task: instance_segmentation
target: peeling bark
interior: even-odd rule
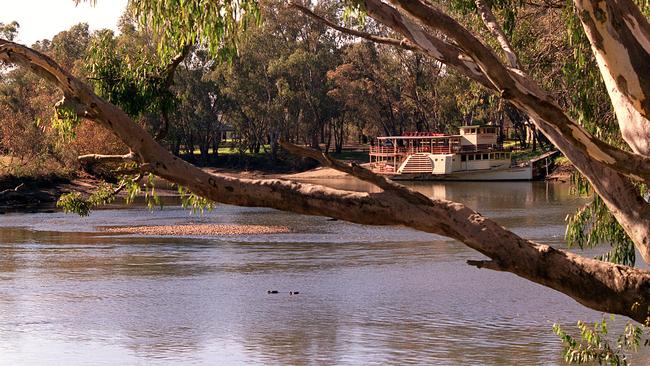
[[[309,215],[322,215],[362,224],[377,225],[400,225],[456,239],[490,258],[490,261],[474,261],[469,264],[509,272],[564,293],[584,305],[596,310],[625,315],[640,322],[646,321],[650,304],[650,272],[586,258],[524,239],[509,231],[460,203],[433,199],[386,180],[359,166],[348,166],[330,159],[313,151],[299,151],[303,154],[317,157],[325,164],[371,182],[384,190],[378,193],[359,193],[272,179],[259,180],[241,179],[208,173],[172,155],[121,110],[95,95],[91,89],[57,65],[48,57],[30,49],[11,42],[0,40],[0,59],[31,70],[51,81],[87,109],[79,114],[93,116],[93,120],[107,128],[120,138],[154,174],[187,187],[195,193],[215,201],[243,206],[268,207]]]
[[[475,0],[475,3],[483,21],[486,27],[497,40],[505,54],[509,64],[513,68],[521,69],[517,54],[514,50],[502,29],[488,4],[482,0]]]
[[[631,0],[599,1],[575,0],[575,6],[590,42],[600,71],[613,104],[622,136],[634,152],[650,157],[650,61],[650,24]]]

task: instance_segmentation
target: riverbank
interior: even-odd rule
[[[49,210],[55,209],[56,202],[61,195],[75,191],[84,194],[89,194],[97,188],[101,181],[86,175],[71,179],[66,177],[51,175],[37,177],[0,177],[0,213],[11,212],[27,212]]]
[[[37,177],[0,177],[0,214],[8,212],[26,212],[54,210],[58,199],[63,193],[78,192],[88,195],[95,191],[102,181],[86,174],[82,174],[78,177],[73,178],[53,176],[52,175]],[[262,178],[294,180],[308,182],[315,179],[327,179],[344,178],[346,174],[327,168],[317,168],[297,173],[293,172],[285,173],[258,170],[242,171],[224,168],[204,168],[207,172],[247,179],[258,179]],[[162,180],[156,180],[156,193],[161,197],[178,197],[178,192],[169,182]],[[124,197],[124,192],[117,197]]]
[[[547,181],[562,182],[570,182],[572,175],[576,172],[576,168],[573,165],[567,158],[561,156],[557,158],[556,157],[555,166],[553,170],[546,178]]]

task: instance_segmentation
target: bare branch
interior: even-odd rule
[[[288,5],[294,8],[306,15],[326,25],[331,28],[343,33],[368,40],[376,43],[389,45],[413,51],[420,51],[420,49],[407,39],[402,40],[374,35],[366,32],[359,31],[341,26],[315,13],[306,7],[292,1]]]
[[[178,67],[187,57],[189,55],[192,48],[190,45],[185,45],[182,49],[177,56],[174,57],[166,67],[161,77],[164,78],[166,86],[170,86],[173,82],[175,72]]]
[[[499,24],[490,7],[484,0],[475,0],[475,3],[483,21],[486,27],[497,40],[505,54],[511,68],[521,69],[516,52],[515,52],[503,30]]]
[[[115,163],[135,161],[138,160],[136,156],[132,151],[127,154],[123,155],[113,155],[91,154],[83,155],[78,157],[77,160],[82,163],[94,164],[97,163]]]
[[[25,185],[26,184],[22,183],[20,184],[14,188],[8,189],[6,189],[2,191],[0,191],[0,195],[3,195],[12,192],[16,192],[23,188]]]
[[[431,35],[421,26],[415,23],[410,19],[404,16],[391,6],[379,0],[365,0],[364,5],[367,13],[374,19],[401,34],[408,40],[418,47],[423,53],[449,66],[454,68],[471,79],[490,89],[494,89],[494,85],[486,78],[481,69],[472,58],[467,55],[463,50],[456,46]]]

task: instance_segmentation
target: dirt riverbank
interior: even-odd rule
[[[50,176],[32,178],[0,177],[0,214],[10,212],[52,211],[56,209],[56,202],[62,194],[73,192],[80,192],[85,195],[91,194],[101,184],[101,180],[85,175],[75,178],[69,178]],[[240,178],[253,179],[267,178],[272,179],[282,179],[308,182],[312,180],[341,178],[347,175],[327,168],[317,168],[304,172],[283,174],[274,172],[254,171],[239,171],[232,169],[204,168],[206,171]],[[178,191],[168,181],[158,180],[156,184],[156,192],[161,197],[178,197]]]
[[[86,194],[92,193],[101,182],[89,176],[83,176],[71,179],[56,177],[26,178],[0,178],[0,214],[8,212],[22,212],[54,210],[56,202],[61,194],[77,191]],[[318,181],[319,184],[327,184],[327,180],[335,180],[348,177],[346,174],[329,168],[318,167],[307,171],[296,173],[284,173],[257,171],[240,171],[232,169],[205,168],[206,171],[240,178],[253,179],[265,178],[270,179],[282,179],[308,183]],[[575,168],[568,162],[560,161],[552,173],[547,176],[546,180],[553,181],[566,182],[570,180]],[[162,197],[175,197],[179,195],[176,189],[168,182],[160,180],[156,182],[156,190],[158,195]]]

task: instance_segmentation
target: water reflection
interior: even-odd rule
[[[174,207],[152,213],[142,210],[103,210],[83,219],[58,214],[5,215],[0,222],[0,363],[12,365],[79,364],[338,364],[543,365],[561,364],[560,346],[549,329],[554,322],[571,323],[577,319],[596,320],[601,316],[580,306],[563,295],[508,274],[479,270],[464,264],[467,259],[478,259],[481,255],[449,239],[401,228],[367,227],[262,209],[221,206],[205,217],[188,217],[187,213]],[[444,185],[417,184],[413,187],[431,196],[463,201],[524,236],[561,243],[564,216],[582,202],[567,195],[566,187],[534,183],[516,184],[455,183]],[[264,236],[249,235],[223,238],[112,236],[94,230],[99,225],[131,225],[189,222],[280,224],[295,228],[295,233]],[[266,294],[269,289],[281,291],[273,295]],[[300,291],[300,295],[289,295],[287,291]]]

